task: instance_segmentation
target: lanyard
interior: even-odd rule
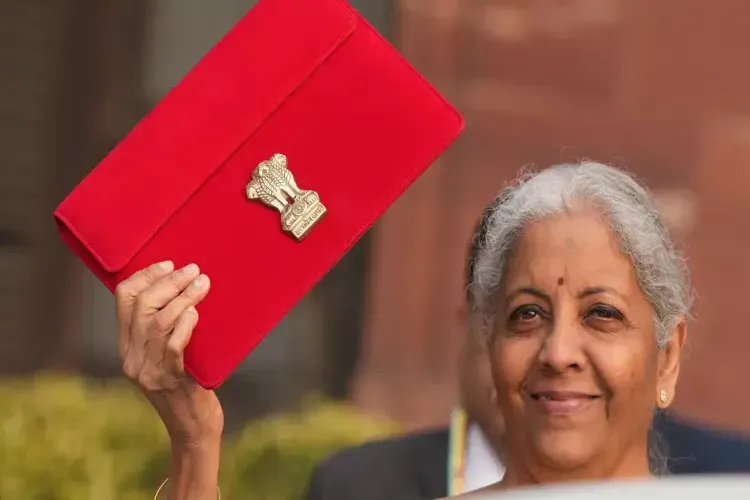
[[[449,435],[448,472],[448,496],[451,497],[463,493],[465,485],[464,485],[466,461],[466,444],[468,423],[468,419],[465,411],[461,408],[455,408],[451,415],[451,419]]]

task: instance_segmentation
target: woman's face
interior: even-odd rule
[[[532,476],[527,481],[541,482],[598,477],[643,475],[646,462],[647,434],[655,406],[667,406],[673,397],[684,336],[684,321],[676,328],[668,349],[657,350],[653,309],[638,284],[630,261],[619,249],[600,214],[596,210],[582,209],[527,226],[517,242],[509,259],[505,278],[498,295],[494,325],[489,342],[494,384],[507,428],[509,471],[519,469]],[[668,404],[660,403],[660,390],[667,390]]]

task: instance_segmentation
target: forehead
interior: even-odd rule
[[[623,294],[639,292],[630,260],[619,248],[606,220],[599,212],[593,209],[580,209],[526,225],[516,242],[508,263],[505,284],[506,288],[531,285],[542,288],[547,288],[559,282],[560,278],[569,281],[572,287],[606,286],[614,288]]]

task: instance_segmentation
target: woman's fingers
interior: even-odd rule
[[[152,315],[164,307],[183,291],[199,274],[199,270],[198,266],[194,264],[190,264],[161,278],[139,294],[135,303],[135,313],[139,318],[143,319]]]
[[[121,359],[124,360],[130,340],[132,315],[135,301],[140,294],[156,282],[174,270],[174,265],[170,260],[152,265],[135,273],[118,285],[115,292],[116,310],[118,322],[118,349]]]
[[[143,360],[146,344],[151,338],[169,335],[174,323],[158,323],[162,318],[156,314],[182,292],[199,274],[198,266],[190,264],[161,278],[139,294],[135,300],[131,327],[130,342],[128,348],[135,358]]]
[[[173,333],[167,338],[157,338],[149,340],[147,349],[151,350],[154,346],[158,346],[158,359],[146,358],[138,375],[137,384],[148,393],[155,393],[165,391],[172,391],[178,388],[184,378],[183,352],[191,336],[198,319],[197,311],[191,305],[180,315],[175,324]]]
[[[173,335],[178,320],[188,308],[197,305],[207,294],[211,283],[206,275],[200,275],[177,296],[163,308],[153,316],[152,326],[147,333],[146,354],[147,359],[153,363],[161,363],[165,357],[165,351],[168,340]]]
[[[194,306],[188,306],[179,317],[176,322],[173,332],[167,342],[163,365],[165,372],[171,374],[176,378],[178,378],[184,375],[184,351],[189,342],[199,317],[197,311]]]
[[[170,332],[174,326],[177,320],[188,307],[197,305],[207,295],[210,285],[210,281],[206,275],[199,275],[196,279],[191,282],[181,293],[155,314],[154,322],[160,333]]]
[[[133,296],[128,343],[123,348],[124,352],[123,367],[125,374],[132,380],[140,380],[147,370],[149,380],[158,377],[153,368],[148,366],[147,357],[147,349],[152,352],[158,351],[158,355],[154,354],[150,356],[154,363],[160,364],[163,359],[167,336],[171,333],[176,317],[169,322],[161,322],[164,318],[156,314],[182,293],[199,274],[198,266],[192,264],[165,275],[153,282],[153,275],[147,272],[133,279],[128,286],[123,285],[121,295],[124,297]],[[150,286],[143,287],[150,281]]]

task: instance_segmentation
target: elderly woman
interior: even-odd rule
[[[497,402],[506,421],[507,471],[499,489],[528,484],[647,476],[665,471],[664,456],[649,435],[654,410],[667,408],[674,398],[691,299],[687,270],[646,190],[623,172],[593,162],[576,165],[561,165],[523,179],[503,191],[487,211],[488,229],[476,261],[471,289],[476,303],[476,319],[487,334]]]
[[[572,165],[560,165],[523,178],[504,190],[484,213],[487,230],[477,253],[471,290],[476,306],[474,323],[486,333],[495,389],[493,398],[506,420],[506,474],[501,482],[489,488],[498,490],[533,484],[646,477],[663,472],[663,458],[649,437],[654,411],[668,406],[674,398],[691,299],[687,271],[647,191],[627,174],[601,164],[588,162]],[[223,418],[220,405],[213,392],[202,389],[183,373],[182,352],[198,319],[194,306],[209,292],[209,280],[193,266],[175,271],[168,262],[143,270],[121,284],[117,292],[121,353],[126,374],[140,385],[162,419],[172,439],[172,468],[169,499],[215,499]],[[152,325],[175,325],[169,337],[154,337]]]

